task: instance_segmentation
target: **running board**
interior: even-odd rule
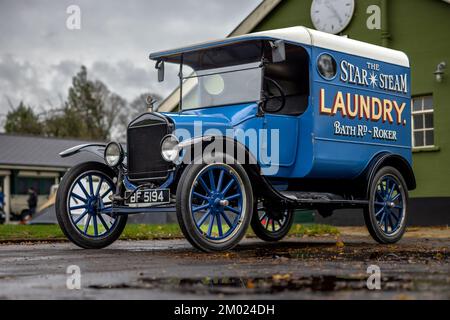
[[[102,215],[103,214],[108,214],[127,215],[131,214],[150,213],[174,212],[176,212],[176,207],[173,205],[163,205],[161,206],[139,207],[121,206],[117,206],[105,208],[101,210]]]
[[[368,200],[358,200],[350,199],[352,200],[345,199],[338,195],[329,193],[308,192],[298,191],[280,191],[279,193],[284,197],[300,205],[332,205],[348,207],[359,207],[368,205]]]

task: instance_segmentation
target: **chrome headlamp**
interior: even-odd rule
[[[161,144],[161,154],[164,160],[170,162],[174,162],[178,159],[180,150],[179,146],[179,142],[177,138],[173,135],[167,135],[162,139]]]
[[[111,167],[115,167],[121,163],[123,161],[124,157],[124,152],[122,147],[119,143],[115,142],[109,142],[105,149],[104,156],[104,157],[106,164]]]

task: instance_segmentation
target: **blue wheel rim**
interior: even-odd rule
[[[405,208],[404,197],[402,190],[395,178],[391,176],[384,176],[379,181],[375,189],[374,204],[374,214],[379,228],[385,235],[393,235],[398,232],[403,224]]]
[[[100,172],[96,171],[89,171],[76,178],[72,184],[67,201],[67,209],[72,222],[78,232],[87,237],[97,238],[109,235],[114,229],[117,223],[118,219],[107,214],[99,213],[104,209],[112,207],[112,203],[108,196],[113,195],[114,185],[111,178]]]
[[[210,165],[201,171],[197,176],[191,189],[190,198],[190,209],[192,217],[197,229],[203,236],[209,240],[218,242],[225,241],[233,236],[240,226],[244,212],[244,194],[241,181],[234,170],[230,167],[225,165]]]

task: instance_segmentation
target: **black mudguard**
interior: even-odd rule
[[[72,156],[78,153],[83,152],[88,152],[93,154],[101,158],[102,162],[104,162],[104,152],[106,145],[107,144],[94,143],[92,144],[83,144],[72,147],[61,152],[58,154],[63,158]]]

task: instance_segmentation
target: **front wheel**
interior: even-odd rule
[[[364,217],[366,225],[370,234],[377,242],[385,244],[394,243],[400,240],[404,233],[406,228],[408,197],[408,193],[406,184],[402,176],[398,170],[392,167],[384,167],[377,172],[372,181],[370,186],[369,201],[369,206],[364,211]]]
[[[225,162],[223,157],[217,157],[212,164],[189,164],[183,173],[178,185],[177,196],[177,216],[180,227],[187,240],[196,248],[206,252],[221,251],[228,250],[234,247],[244,236],[250,221],[253,209],[253,201],[252,188],[248,177],[243,167],[239,164],[230,165]]]
[[[109,196],[113,195],[115,188],[113,181],[114,173],[110,168],[103,164],[95,162],[87,162],[75,166],[69,170],[63,178],[58,189],[55,206],[57,219],[60,226],[65,235],[75,244],[80,247],[88,249],[97,249],[105,247],[109,245],[119,238],[126,224],[127,216],[113,216],[110,214],[102,213],[102,210],[113,206]]]

